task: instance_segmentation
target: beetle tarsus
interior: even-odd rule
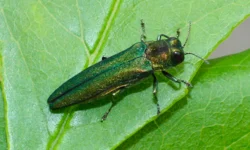
[[[160,113],[160,106],[158,102],[157,104],[157,115],[161,114]]]
[[[146,41],[146,37],[145,28],[145,24],[142,18],[141,20],[141,26],[142,32],[141,37],[141,41],[144,42]]]
[[[180,29],[177,29],[176,34],[177,32],[177,38],[176,36],[177,40],[180,36]]]
[[[112,99],[112,104],[108,110],[102,117],[101,122],[105,121],[108,115],[112,109],[115,105],[116,104]]]
[[[192,87],[193,87],[192,84],[184,80],[180,80],[179,78],[180,81],[178,82],[181,82],[185,84],[187,85],[185,86]]]
[[[156,104],[157,108],[157,115],[161,114],[160,113],[160,106],[158,102],[158,99],[156,93],[152,93],[154,94],[154,100]]]

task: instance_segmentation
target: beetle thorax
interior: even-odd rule
[[[148,46],[145,52],[146,56],[146,58],[150,60],[152,64],[153,69],[156,70],[163,70],[169,68],[168,63],[170,56],[170,51],[168,43],[166,40],[160,40],[158,41],[150,42],[149,41]]]

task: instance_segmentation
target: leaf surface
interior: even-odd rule
[[[153,99],[152,88],[152,78],[146,79],[141,83],[127,90],[117,98],[119,102],[114,108],[104,123],[100,123],[101,116],[106,112],[110,105],[109,101],[112,97],[106,97],[93,104],[70,107],[56,113],[50,112],[47,103],[47,99],[52,92],[65,81],[87,67],[101,60],[101,56],[109,57],[129,47],[140,40],[141,31],[140,26],[140,19],[145,19],[147,40],[155,40],[158,34],[163,33],[172,36],[176,36],[176,29],[181,28],[180,40],[184,42],[188,31],[188,22],[192,21],[191,34],[185,51],[194,53],[203,57],[207,57],[221,40],[226,38],[232,30],[236,26],[250,14],[250,2],[246,0],[236,1],[173,1],[162,0],[156,1],[151,0],[145,1],[137,0],[119,1],[99,1],[95,2],[81,1],[41,0],[37,1],[27,0],[25,1],[1,1],[0,25],[1,55],[1,72],[0,77],[2,85],[3,105],[0,111],[4,113],[0,121],[6,136],[6,146],[11,149],[52,149],[56,148],[63,149],[69,149],[73,147],[77,149],[107,149],[114,148],[143,127],[146,124],[156,118],[156,107]],[[166,111],[175,103],[187,94],[187,88],[170,82],[158,73],[159,85],[158,97],[162,112]],[[201,64],[200,60],[190,55],[186,57],[185,63],[170,71],[174,75],[185,80],[191,80]]]

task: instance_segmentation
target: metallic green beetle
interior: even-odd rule
[[[168,37],[167,35],[161,34],[158,37],[156,41],[145,41],[146,38],[145,33],[145,24],[141,20],[141,25],[143,33],[141,37],[141,42],[136,43],[127,49],[119,53],[108,58],[103,57],[103,60],[81,72],[64,83],[57,89],[52,93],[48,99],[48,103],[51,109],[56,109],[80,103],[88,103],[93,101],[97,99],[110,93],[116,94],[123,89],[151,75],[153,76],[153,92],[156,98],[157,88],[158,82],[154,74],[155,71],[161,71],[163,75],[167,77],[171,80],[175,82],[182,83],[186,84],[187,86],[191,86],[191,84],[183,80],[174,77],[166,71],[168,68],[173,67],[179,64],[184,61],[184,54],[191,54],[196,56],[203,60],[202,58],[192,53],[184,53],[183,49],[188,39],[191,24],[190,24],[187,38],[183,46],[178,38],[181,32],[177,31],[177,37]],[[112,105],[102,118],[103,122],[115,104],[112,100]],[[160,109],[157,102],[157,112],[160,113]],[[162,39],[163,36],[167,39]]]

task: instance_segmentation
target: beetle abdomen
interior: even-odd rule
[[[86,103],[90,102],[94,99],[104,95],[108,94],[117,90],[120,88],[127,86],[144,78],[148,76],[152,73],[151,63],[144,57],[139,57],[132,60],[118,64],[114,65],[103,71],[98,74],[94,74],[93,77],[87,79],[83,82],[77,86],[72,89],[68,88],[70,90],[65,91],[59,87],[57,93],[59,93],[61,89],[63,92],[59,96],[53,99],[53,93],[50,97],[48,101],[51,109],[59,108],[71,105],[78,103]],[[60,87],[64,88],[71,85],[70,79]],[[72,78],[80,78],[81,75],[84,75],[84,70],[83,72]]]

